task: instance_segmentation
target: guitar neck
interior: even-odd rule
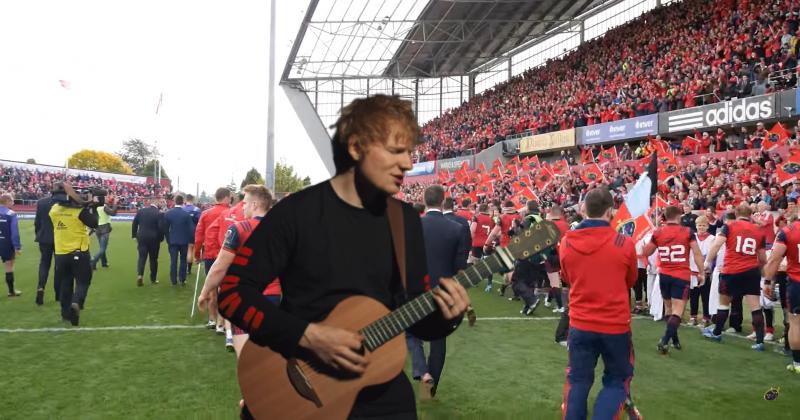
[[[398,335],[427,316],[436,311],[437,305],[433,297],[435,288],[411,300],[385,316],[375,321],[360,331],[365,338],[365,345],[370,351],[374,350]],[[497,252],[490,256],[478,261],[458,274],[453,278],[466,288],[472,287],[478,284],[483,280],[505,267],[512,267],[514,260],[505,248],[497,248]]]

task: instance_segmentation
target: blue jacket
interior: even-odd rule
[[[469,245],[465,243],[461,225],[454,221],[448,220],[440,211],[430,211],[421,218],[425,248],[431,287],[437,286],[441,277],[452,277],[460,270],[466,268],[467,252]]]
[[[466,249],[462,251],[468,256],[472,242],[472,236],[468,220],[467,219],[452,212],[443,214],[445,215],[443,216],[449,220],[454,221],[458,223],[462,226],[462,234],[465,239],[465,245]]]
[[[193,222],[196,226],[199,222],[200,216],[201,215],[201,211],[198,207],[194,205],[187,204],[182,207],[182,208],[192,216]]]
[[[0,248],[5,248],[7,249],[12,248],[20,251],[21,247],[18,224],[18,219],[16,213],[12,210],[4,206],[0,205]]]
[[[191,214],[182,208],[178,207],[174,207],[167,211],[164,217],[166,224],[166,240],[169,245],[186,245],[194,242],[194,230],[195,226]]]

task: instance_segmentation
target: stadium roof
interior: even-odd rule
[[[524,48],[554,33],[574,31],[581,17],[618,2],[606,0],[384,0],[311,0],[282,76],[282,82],[294,81],[363,78],[416,78],[464,75],[492,64],[513,51]]]

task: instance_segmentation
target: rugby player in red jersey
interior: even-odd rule
[[[511,232],[515,224],[521,222],[522,218],[517,212],[514,207],[514,203],[509,200],[505,202],[500,216],[494,219],[495,225],[488,237],[486,243],[491,244],[499,237],[500,246],[505,247],[509,245]],[[500,289],[501,295],[504,294],[506,288],[511,282],[512,270],[503,270],[503,284]]]
[[[788,226],[780,230],[776,237],[769,260],[764,269],[765,283],[765,294],[771,297],[773,293],[773,280],[785,255],[786,258],[786,271],[788,278],[785,290],[781,290],[781,297],[784,301],[784,306],[788,320],[788,332],[787,337],[793,360],[787,367],[787,370],[793,373],[800,374],[800,221],[794,221]]]
[[[489,212],[488,204],[484,203],[478,207],[478,213],[473,217],[471,225],[472,243],[472,255],[474,259],[481,259],[485,253],[485,247],[490,233],[495,226],[495,222]],[[490,292],[492,287],[492,279],[490,275],[487,280],[486,292]]]
[[[691,252],[699,271],[697,275],[699,286],[704,283],[704,272],[702,255],[695,235],[688,227],[680,225],[682,213],[681,209],[675,206],[668,206],[665,210],[666,224],[656,229],[652,236],[651,241],[645,245],[643,252],[644,256],[651,256],[657,249],[659,261],[659,283],[662,297],[666,310],[670,314],[667,319],[665,334],[657,345],[657,350],[663,354],[668,354],[670,341],[676,349],[680,350],[681,346],[678,336],[678,331],[689,293],[691,274],[689,258]]]
[[[272,203],[272,196],[267,188],[262,185],[248,185],[243,189],[244,195],[241,208],[245,219],[238,221],[227,228],[223,245],[209,271],[198,300],[198,305],[201,310],[205,310],[211,302],[216,302],[218,288],[223,282],[224,276],[234,259],[238,250],[247,240],[254,229],[266,214]],[[233,337],[226,337],[226,348],[236,351],[237,358],[248,337],[241,329],[234,328]],[[280,285],[277,279],[268,285],[264,292],[265,296],[277,305],[280,299]]]
[[[468,221],[471,221],[473,218],[473,213],[470,209],[472,202],[470,198],[464,198],[461,202],[460,209],[454,212],[456,215],[462,217]]]
[[[560,273],[561,268],[559,263],[558,245],[549,251],[545,262],[545,266],[550,286],[549,296],[555,300],[557,306],[552,313],[563,313],[565,310],[563,303]],[[569,225],[563,219],[563,209],[559,206],[552,207],[547,215],[547,219],[553,221],[559,230],[562,238],[569,229]]]
[[[716,341],[721,341],[722,330],[729,315],[731,299],[743,295],[751,311],[753,327],[756,333],[756,343],[750,347],[757,351],[764,351],[764,345],[765,321],[760,301],[761,289],[761,276],[760,267],[766,262],[765,241],[763,230],[750,221],[752,210],[747,204],[742,204],[736,208],[736,220],[725,224],[717,236],[706,259],[706,267],[709,261],[714,261],[721,247],[725,246],[724,266],[721,271],[719,286],[719,305],[715,320],[715,326],[703,329],[703,336]]]

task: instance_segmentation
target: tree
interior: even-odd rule
[[[31,158],[30,158],[26,160],[26,163],[29,164],[36,164],[36,163],[35,159]]]
[[[137,173],[137,175],[155,177],[157,174],[157,166],[158,160],[151,160],[143,167],[142,171]],[[161,178],[169,180],[170,179],[165,170],[163,166],[161,166]]]
[[[311,183],[309,176],[302,180],[296,173],[295,175],[293,166],[280,162],[278,162],[275,167],[275,192],[285,192],[292,193],[300,190]]]
[[[202,191],[199,196],[197,200],[197,203],[201,205],[204,204],[211,204],[212,202],[212,198],[205,192],[207,191]]]
[[[148,163],[152,162],[156,152],[155,147],[150,145],[139,139],[132,138],[123,142],[122,150],[117,153],[121,159],[128,164],[137,175],[152,176],[152,167],[148,175],[147,168]],[[162,178],[163,176],[163,169],[162,171]]]
[[[230,182],[226,187],[233,193],[234,193],[238,190],[237,189],[235,182],[233,178],[232,177]]]
[[[251,168],[246,174],[246,175],[241,183],[240,188],[244,188],[247,185],[252,184],[256,184],[265,185],[265,180],[261,175],[256,168]]]
[[[71,168],[107,172],[121,174],[134,174],[129,165],[126,163],[117,155],[101,151],[84,149],[72,155],[68,160],[68,166]]]

